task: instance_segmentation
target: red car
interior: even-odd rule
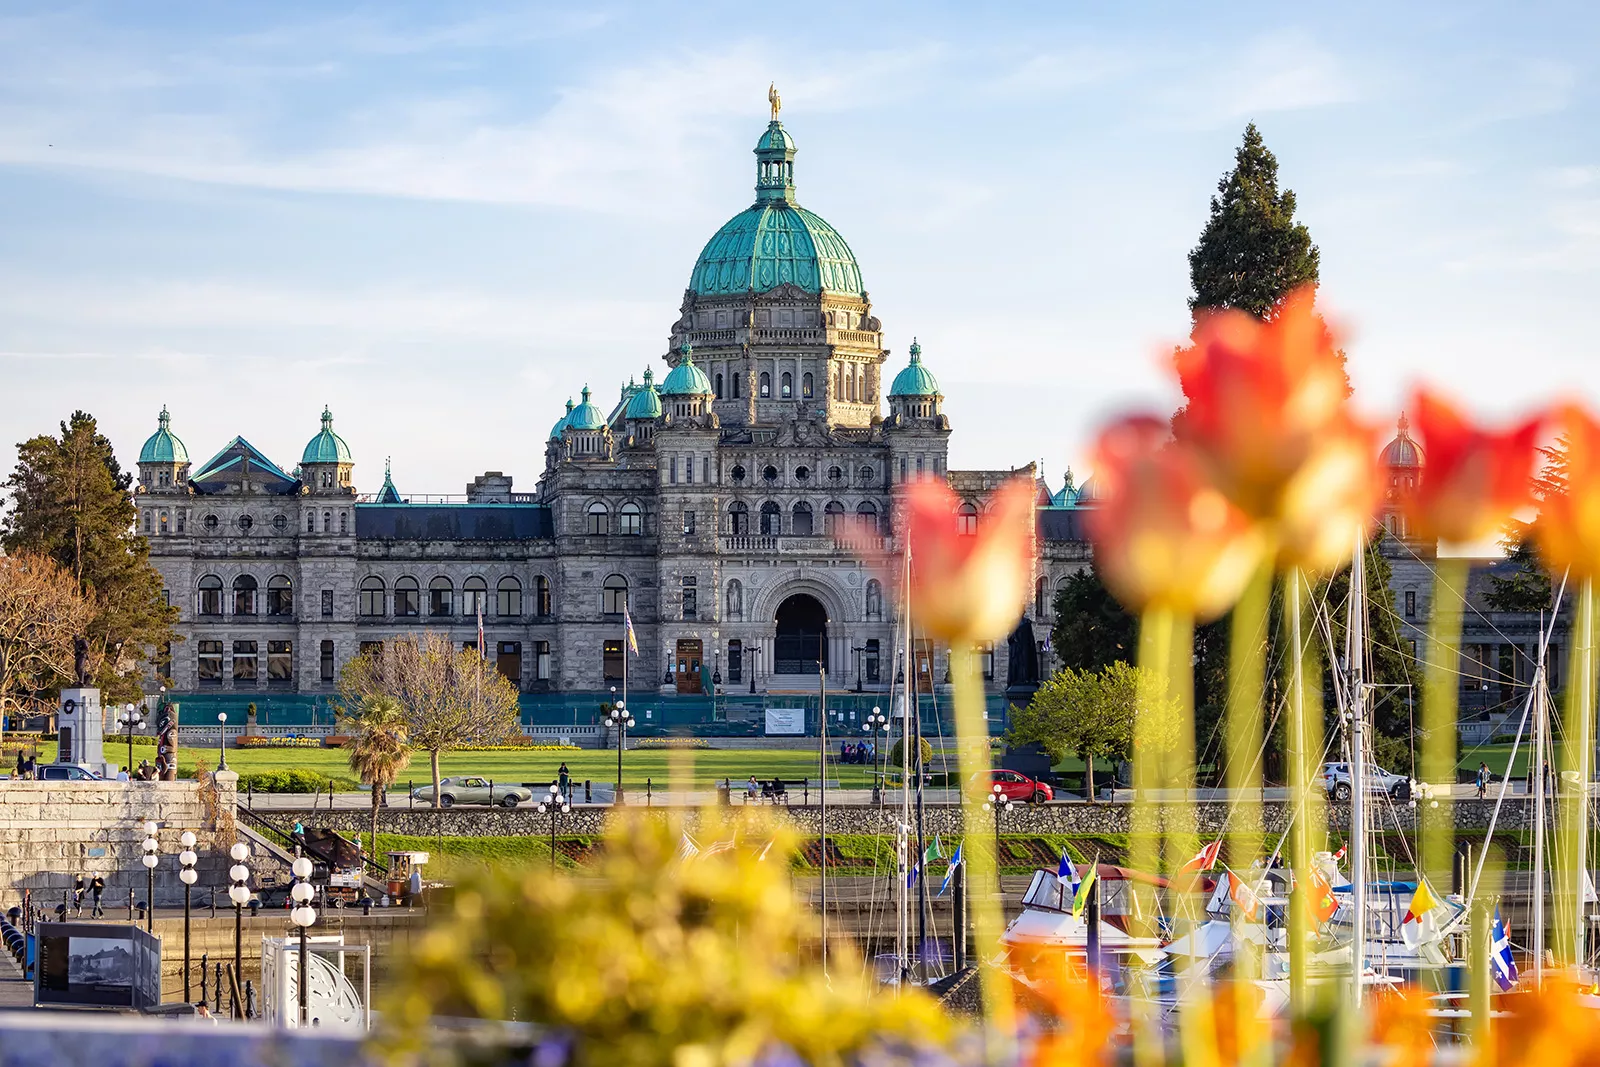
[[[995,786],[999,786],[1000,792],[1013,802],[1043,803],[1053,799],[1053,790],[1049,784],[1031,778],[1017,771],[1003,769],[991,770],[991,790]]]

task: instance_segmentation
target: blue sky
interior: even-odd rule
[[[914,334],[946,392],[957,466],[1004,467],[1042,459],[1052,481],[1081,457],[1099,419],[1128,406],[1171,407],[1160,354],[1187,331],[1187,256],[1246,122],[1257,121],[1322,251],[1324,306],[1343,323],[1359,404],[1387,421],[1416,380],[1433,380],[1487,412],[1507,414],[1566,389],[1600,402],[1594,322],[1600,267],[1600,115],[1593,44],[1600,19],[1590,6],[1441,4],[1325,5],[655,5],[11,4],[0,6],[0,435],[8,446],[82,407],[95,413],[130,464],[164,402],[197,462],[239,433],[291,467],[327,403],[356,454],[358,487],[375,491],[389,455],[402,492],[457,493],[481,470],[502,469],[531,490],[550,423],[586,381],[602,400],[661,356],[696,254],[717,227],[749,202],[769,80],[782,91],[801,202],[833,223],[854,247],[897,369]]]

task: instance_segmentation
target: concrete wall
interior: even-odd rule
[[[230,829],[207,820],[198,782],[0,781],[0,898],[7,907],[19,902],[23,888],[45,896],[44,903],[70,889],[75,875],[99,873],[107,880],[106,903],[126,907],[130,887],[140,901],[147,895],[147,869],[141,864],[144,821],[154,819],[159,825],[160,863],[156,870],[156,903],[182,903],[182,884],[178,878],[179,837],[186,829],[197,833],[199,887],[228,884],[226,851],[235,842]],[[224,771],[218,775],[220,809],[227,825],[234,809],[236,775]]]

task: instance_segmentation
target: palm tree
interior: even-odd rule
[[[403,705],[392,696],[373,696],[363,702],[357,714],[343,719],[342,724],[352,737],[348,747],[349,766],[362,782],[371,785],[371,847],[368,855],[376,857],[378,810],[384,794],[410,762],[410,748],[407,742],[407,722]]]

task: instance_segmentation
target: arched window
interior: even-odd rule
[[[978,508],[970,502],[964,502],[957,508],[956,519],[956,528],[958,535],[976,535],[978,522]]]
[[[316,516],[314,512],[307,512],[306,531],[308,533],[314,533]]]
[[[857,380],[853,368],[848,373],[846,381],[846,388],[848,400],[853,402],[857,400]]]
[[[322,533],[333,533],[333,512],[325,510],[322,514]]]
[[[801,501],[793,506],[791,514],[791,532],[796,536],[811,536],[813,532],[813,511],[808,503]]]
[[[291,581],[287,576],[278,575],[269,579],[267,587],[267,596],[266,613],[270,616],[288,616],[293,614],[293,598]]]
[[[462,614],[466,617],[475,617],[487,610],[487,596],[488,588],[485,579],[476,576],[466,579],[463,585],[462,596]]]
[[[759,377],[759,394],[761,398],[768,398],[771,394],[771,378],[769,372],[762,372]]]
[[[587,521],[586,532],[591,535],[606,535],[609,531],[609,514],[606,505],[600,502],[594,502],[587,508]]]
[[[1048,609],[1047,588],[1047,580],[1044,576],[1035,580],[1034,615],[1036,620],[1042,621],[1046,619]]]
[[[875,504],[870,501],[863,501],[858,505],[856,512],[864,533],[874,534],[878,533],[878,511]]]
[[[791,398],[793,391],[793,381],[792,374],[786,371],[781,374],[781,396],[784,398]]]
[[[739,399],[741,395],[740,387],[741,375],[737,373],[730,374],[732,390],[732,398]]]
[[[740,501],[734,501],[729,509],[730,533],[734,535],[743,535],[749,532],[748,506]]]
[[[254,577],[247,575],[241,575],[234,580],[233,586],[235,615],[253,615],[257,614],[256,599],[258,584]]]
[[[726,618],[730,620],[739,620],[743,618],[743,600],[742,583],[735,578],[728,583],[726,593]]]
[[[534,590],[536,602],[535,607],[535,612],[538,617],[549,617],[552,613],[551,590],[548,578],[543,575],[537,575],[534,580]]]
[[[500,579],[497,585],[496,615],[500,617],[515,618],[522,615],[522,590],[520,582],[514,577],[507,576]]]
[[[724,392],[724,381],[723,374],[719,372],[715,375],[714,382],[714,391],[717,399],[722,399]]]
[[[760,513],[760,534],[765,535],[776,535],[781,533],[781,519],[779,506],[774,502],[768,501],[762,505]]]
[[[867,619],[881,619],[883,611],[882,594],[882,586],[879,580],[872,579],[867,582],[865,589],[865,611]]]
[[[812,398],[814,394],[814,380],[812,372],[805,372],[802,377],[802,398]]]
[[[398,617],[417,617],[420,613],[420,589],[418,581],[411,577],[403,577],[397,580],[394,590],[394,615]]]
[[[844,505],[837,500],[826,503],[824,511],[824,532],[830,535],[841,533],[840,523],[845,513]]]
[[[224,586],[221,579],[215,575],[206,575],[201,578],[198,587],[199,594],[198,613],[203,616],[219,616],[223,614],[222,599]]]
[[[453,591],[453,583],[448,577],[440,576],[430,580],[429,591],[429,615],[435,617],[448,616],[452,614],[454,600]]]
[[[837,465],[833,465],[829,467],[828,476],[829,481],[836,484],[842,482],[844,477],[843,469]]]
[[[381,578],[370,576],[362,580],[359,591],[359,614],[364,617],[373,617],[382,616],[385,611],[385,585]]]
[[[610,615],[622,615],[628,605],[628,586],[625,577],[613,573],[604,579],[602,590],[602,613]]]
[[[643,530],[643,521],[641,508],[636,503],[625,503],[619,511],[619,533],[623,535],[641,536]]]
[[[342,511],[339,515],[339,532],[342,536],[348,533],[348,513]]]

